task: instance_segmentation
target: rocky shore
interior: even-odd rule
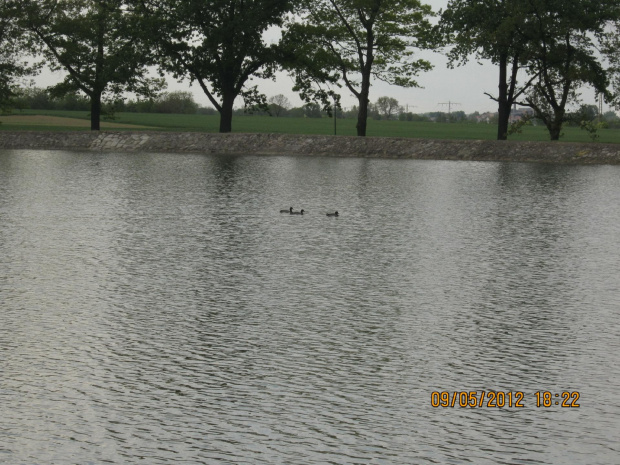
[[[40,149],[53,150],[60,149],[126,152],[186,152],[220,154],[286,155],[415,159],[501,161],[588,164],[620,164],[620,144],[504,141],[486,140],[444,140],[368,137],[364,138],[344,136],[236,133],[227,134],[187,132],[183,133],[167,132],[94,132],[86,131],[64,132],[41,132],[35,131],[7,132],[1,131],[0,136],[0,149]]]

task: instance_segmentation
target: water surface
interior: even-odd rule
[[[608,464],[618,461],[620,429],[620,272],[620,167],[400,160],[25,151],[1,151],[0,156],[0,463],[305,464],[525,463],[530,464]],[[525,408],[432,408],[432,391],[523,391]],[[580,392],[579,408],[536,408],[536,391]],[[304,217],[278,213],[289,206],[309,212]],[[329,219],[325,213],[337,210],[341,217]]]

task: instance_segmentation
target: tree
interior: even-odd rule
[[[578,124],[583,121],[590,122],[595,121],[599,116],[598,111],[598,107],[595,105],[587,104],[583,104],[575,113],[572,118],[572,122]]]
[[[507,140],[510,112],[513,105],[534,82],[530,76],[520,83],[518,79],[519,71],[527,67],[528,46],[534,38],[526,36],[524,25],[528,19],[528,2],[523,0],[450,0],[447,9],[441,13],[440,26],[447,40],[453,47],[448,54],[449,58],[449,67],[466,63],[470,55],[474,55],[477,59],[487,59],[499,67],[498,84],[498,92],[496,96],[486,93],[490,98],[498,103],[498,123],[497,140]]]
[[[584,85],[589,85],[608,99],[612,98],[609,88],[609,74],[602,64],[597,52],[601,47],[601,41],[609,24],[620,18],[620,7],[617,0],[574,0],[568,3],[561,0],[530,0],[531,9],[527,26],[529,35],[537,38],[537,42],[531,44],[528,60],[530,66],[529,73],[534,77],[535,82],[525,95],[525,104],[533,109],[536,117],[543,121],[549,132],[551,140],[559,140],[563,123],[569,120],[570,116],[567,112],[567,104],[579,102],[578,89]]]
[[[305,108],[303,107],[293,107],[289,112],[290,117],[297,118],[301,118],[305,117]]]
[[[270,112],[277,117],[284,113],[292,107],[287,97],[282,94],[278,94],[269,98],[268,100]]]
[[[176,92],[164,93],[157,98],[154,103],[153,111],[157,113],[189,114],[197,114],[198,106],[194,100],[192,95],[190,92],[178,91],[174,91]]]
[[[232,128],[233,105],[236,98],[242,95],[247,109],[255,105],[266,107],[266,97],[257,91],[256,86],[248,89],[247,84],[254,77],[268,78],[273,76],[278,57],[279,49],[277,44],[267,45],[261,35],[270,27],[282,25],[283,17],[291,8],[291,0],[132,0],[140,3],[140,9],[144,19],[143,28],[149,32],[162,69],[171,73],[177,78],[187,78],[198,83],[212,104],[220,114],[220,132],[230,132]]]
[[[510,109],[514,103],[530,106],[547,127],[552,140],[559,138],[562,123],[567,119],[566,109],[567,103],[576,102],[578,86],[589,84],[610,98],[607,88],[608,74],[596,56],[607,24],[618,17],[618,4],[617,0],[518,0],[451,0],[446,11],[442,13],[441,29],[454,46],[450,53],[450,66],[459,61],[464,64],[472,53],[478,58],[490,60],[499,66],[499,91],[497,96],[487,94],[498,103],[498,139],[506,139]],[[523,77],[518,81],[519,74]]]
[[[607,111],[602,115],[604,120],[608,122],[615,122],[620,121],[620,117],[613,111]]]
[[[86,111],[90,108],[89,100],[78,92],[69,92],[61,97],[52,98],[46,89],[35,87],[28,87],[26,88],[21,88],[16,91],[16,96],[13,100],[15,107],[21,109],[53,110]]]
[[[620,16],[610,23],[608,30],[601,36],[601,51],[607,62],[607,71],[610,79],[613,92],[609,102],[613,104],[618,108],[620,107]]]
[[[464,111],[452,111],[450,115],[450,122],[461,122],[465,120],[466,119],[466,115]]]
[[[386,120],[390,120],[393,116],[397,115],[400,109],[399,102],[395,99],[387,96],[383,96],[378,98],[375,104],[378,110]]]
[[[357,136],[366,136],[371,79],[376,78],[392,84],[407,87],[418,87],[414,78],[420,72],[433,68],[427,60],[413,59],[413,49],[430,47],[433,37],[428,19],[432,14],[431,8],[417,0],[301,0],[297,12],[299,20],[290,24],[284,36],[294,60],[288,66],[295,73],[296,87],[305,99],[320,98],[326,108],[331,97],[336,97],[334,90],[327,91],[321,88],[321,84],[339,84],[341,80],[346,87],[358,100]]]
[[[48,93],[45,89],[35,87],[19,88],[15,90],[15,96],[13,100],[14,107],[20,109],[40,109],[49,110],[54,109],[54,102],[52,102]]]
[[[27,49],[23,32],[17,26],[15,14],[17,13],[16,6],[13,1],[5,0],[0,0],[0,112],[10,108],[12,99],[17,95],[16,91],[18,83],[18,79],[30,73],[35,72],[35,68],[30,66],[20,58]]]
[[[303,110],[304,108],[304,116],[308,118],[322,118],[323,116],[320,105],[316,103],[309,103],[305,105],[304,104]]]
[[[47,64],[54,70],[65,70],[67,74],[65,80],[51,88],[53,96],[61,96],[69,92],[81,91],[90,98],[91,130],[99,130],[102,110],[102,103],[105,98],[119,98],[123,92],[129,91],[148,96],[161,87],[161,81],[147,78],[147,66],[151,61],[148,50],[136,34],[135,15],[122,0],[68,0],[60,2],[56,0],[22,0],[20,4],[20,24],[31,33],[41,46]]]

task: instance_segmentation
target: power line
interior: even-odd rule
[[[447,105],[448,107],[448,121],[450,121],[451,109],[452,106],[462,105],[459,103],[449,101],[446,103],[440,103],[437,105]]]

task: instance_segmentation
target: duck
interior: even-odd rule
[[[305,211],[306,210],[302,209],[298,212],[295,212],[291,210],[290,214],[299,215],[303,215]]]
[[[327,216],[330,217],[338,217],[339,215],[338,211],[333,212],[335,213],[327,213]]]
[[[291,207],[287,210],[280,210],[280,213],[291,213],[292,215],[293,211],[293,207]]]

